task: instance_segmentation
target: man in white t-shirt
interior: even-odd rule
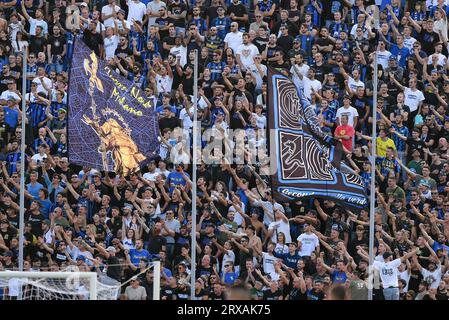
[[[186,64],[187,62],[187,48],[183,43],[181,35],[177,35],[175,38],[175,44],[170,50],[170,54],[173,54],[177,59],[179,56],[179,63],[182,69]]]
[[[391,55],[392,55],[391,52],[387,51],[385,42],[381,41],[380,43],[379,41],[379,45],[377,53],[377,60],[378,64],[382,65],[383,69],[389,68],[388,67],[388,62]]]
[[[243,43],[240,45],[235,53],[236,55],[236,60],[240,67],[243,71],[247,70],[250,66],[254,64],[254,59],[259,53],[259,51],[255,45],[251,43],[250,37],[249,34],[245,33],[242,35],[242,39]]]
[[[192,100],[190,96],[186,96],[185,99],[186,99],[185,103],[186,103],[184,108],[180,111],[179,118],[181,120],[183,129],[188,130],[193,127],[193,123],[192,119],[193,119],[194,108],[192,105],[191,100]]]
[[[357,109],[356,109],[350,105],[350,99],[349,95],[345,95],[343,99],[343,106],[337,109],[336,117],[337,121],[337,125],[341,125],[341,119],[343,115],[347,115],[348,117],[348,125],[352,126],[354,129],[357,125],[359,115]]]
[[[112,27],[108,27],[107,29],[106,27],[106,36],[103,41],[104,42],[105,58],[107,60],[113,59],[115,55],[115,50],[117,49],[119,42],[119,36],[118,36],[114,34],[114,30]]]
[[[161,67],[161,68],[158,75],[157,73],[155,77],[157,87],[157,91],[161,94],[167,93],[170,94],[172,89],[173,80],[173,76],[171,72],[171,70],[168,64],[168,63]]]
[[[261,55],[257,54],[254,58],[254,63],[248,67],[248,70],[252,73],[256,80],[256,93],[258,89],[259,90],[262,91],[263,78],[267,75],[267,67],[261,63],[262,59]]]
[[[267,252],[263,252],[261,253],[262,259],[263,269],[264,273],[268,274],[271,276],[276,273],[275,268],[274,266],[276,261],[280,260],[274,256],[273,253],[275,248],[275,244],[271,242],[270,242],[267,247]]]
[[[160,13],[159,11],[162,7],[166,8],[167,7],[166,3],[160,0],[153,0],[147,4],[148,28],[149,27],[155,24],[156,20],[156,19],[160,17]]]
[[[315,92],[317,92],[322,89],[322,84],[319,80],[315,79],[315,76],[316,72],[314,68],[309,68],[307,74],[307,76],[301,73],[298,68],[294,68],[295,73],[302,82],[303,86],[303,92],[305,97],[309,100],[311,100],[312,94]]]
[[[384,262],[374,261],[373,268],[379,271],[383,287],[383,292],[385,300],[399,300],[398,268],[402,262],[411,257],[416,253],[418,249],[414,249],[414,250],[406,254],[400,258],[393,260],[393,255],[389,252],[385,252],[383,255]]]
[[[423,277],[423,280],[429,284],[431,289],[437,289],[442,278],[442,268],[441,263],[437,255],[430,245],[429,245],[426,240],[425,244],[429,251],[430,251],[431,255],[429,259],[428,268],[423,268],[419,263],[417,258],[413,256],[413,261],[415,265],[421,273]]]
[[[37,77],[33,79],[32,83],[36,83],[37,85],[37,91],[38,93],[42,92],[43,93],[48,94],[48,90],[49,90],[53,89],[53,82],[49,78],[45,76],[45,69],[42,67],[38,67]]]
[[[44,36],[48,34],[48,25],[46,21],[44,19],[44,14],[42,10],[41,9],[37,9],[35,13],[35,18],[32,18],[27,12],[25,5],[25,1],[21,1],[21,7],[23,16],[27,19],[30,25],[30,35],[35,36],[36,34],[36,27],[38,26],[42,27],[42,35],[45,35]]]
[[[365,88],[365,84],[360,80],[360,70],[356,68],[355,67],[352,71],[352,77],[347,74],[344,68],[344,65],[341,61],[339,64],[340,70],[340,72],[343,76],[348,82],[348,86],[351,92],[348,92],[348,94],[356,94],[357,88],[360,87]]]
[[[423,93],[417,87],[417,79],[412,77],[409,81],[409,87],[404,86],[396,79],[392,73],[390,73],[390,80],[395,83],[398,88],[404,92],[404,104],[409,107],[411,113],[417,111],[422,103],[425,99]]]
[[[279,242],[278,241],[278,235],[281,231],[284,234],[285,238],[285,243],[291,243],[290,227],[288,218],[279,210],[275,208],[274,215],[275,220],[269,224],[268,229],[268,237],[271,236],[271,241],[275,243]]]
[[[319,248],[320,244],[318,236],[312,232],[311,227],[308,223],[304,224],[304,233],[303,233],[297,238],[298,244],[298,248],[299,254],[303,257],[305,256],[310,257],[312,252],[317,251],[319,251]]]
[[[225,50],[229,47],[236,53],[239,47],[243,42],[243,33],[238,30],[238,23],[236,22],[232,22],[230,27],[231,31],[231,32],[227,33],[224,39],[225,46]]]
[[[411,26],[405,26],[403,30],[404,42],[404,47],[405,47],[411,51],[412,51],[413,47],[413,45],[417,40],[411,36],[413,30]]]
[[[157,172],[156,171],[156,165],[154,160],[151,160],[148,164],[148,172],[144,173],[142,177],[146,180],[155,182],[156,181],[156,177],[160,174]]]
[[[139,0],[128,0],[127,4],[129,8],[128,13],[127,21],[132,25],[134,21],[138,21],[138,22],[142,23],[147,10],[146,5]]]
[[[1,95],[0,96],[0,104],[4,105],[5,104],[7,103],[7,100],[12,98],[17,102],[21,100],[20,96],[15,92],[13,91],[15,86],[15,82],[13,78],[11,78],[7,80],[7,82],[8,90],[3,91]]]
[[[110,27],[114,27],[114,20],[118,12],[121,8],[117,5],[115,0],[108,0],[108,5],[104,6],[101,11],[101,15],[103,23],[105,27],[105,28]]]
[[[307,74],[310,68],[307,64],[304,63],[304,59],[302,54],[296,54],[295,57],[295,64],[291,65],[290,72],[292,76],[292,80],[298,89],[303,89],[304,85],[302,79],[300,79],[295,69],[300,73],[303,75]]]

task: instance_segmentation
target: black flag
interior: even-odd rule
[[[343,149],[340,142],[322,132],[319,121],[313,108],[289,78],[274,70],[268,69],[268,77],[270,150],[274,154],[277,168],[276,173],[271,176],[273,195],[279,202],[291,201],[301,198],[320,198],[332,200],[338,202],[342,205],[357,209],[361,209],[367,206],[367,199],[362,178],[341,164]]]

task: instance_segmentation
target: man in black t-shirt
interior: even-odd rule
[[[412,153],[415,149],[419,151],[422,157],[423,155],[423,150],[426,146],[424,142],[420,139],[419,134],[420,136],[420,131],[417,127],[412,130],[412,137],[407,137],[406,142],[406,143],[408,147],[408,155],[407,159],[411,159],[411,155]]]
[[[173,232],[167,228],[163,220],[160,221],[155,223],[154,227],[153,228],[150,232],[148,242],[148,247],[147,249],[150,254],[159,254],[160,251],[165,251],[167,241],[166,240],[161,234],[162,229],[164,228],[168,232]]]
[[[227,300],[225,299],[225,295],[222,284],[217,283],[215,284],[214,284],[213,288],[210,293],[209,296],[210,300]]]
[[[175,46],[176,32],[175,26],[174,25],[170,25],[168,28],[168,35],[164,37],[162,42],[163,48],[163,57],[164,59],[167,58],[171,48]]]
[[[240,0],[232,0],[231,4],[228,7],[227,12],[226,10],[226,15],[228,15],[233,22],[237,22],[239,25],[239,30],[243,29],[241,28],[246,28],[248,23],[248,12],[246,6],[241,3]]]
[[[421,43],[422,47],[422,50],[429,56],[434,52],[434,48],[437,43],[441,40],[438,34],[434,31],[433,30],[434,26],[434,22],[432,18],[429,17],[428,20],[423,23],[423,27],[418,28],[414,28],[418,30],[420,29],[419,34],[419,38],[418,38]]]
[[[45,52],[46,44],[47,46],[47,41],[43,34],[43,29],[40,25],[36,26],[36,35],[32,37],[31,38],[30,43],[28,48],[30,54],[33,53],[37,56],[39,52]]]
[[[48,55],[48,61],[51,66],[51,70],[61,74],[62,71],[63,63],[64,59],[67,49],[66,44],[66,40],[65,36],[61,34],[61,29],[56,24],[53,28],[53,35],[48,38],[47,51],[49,51],[51,55]]]
[[[185,32],[185,24],[187,13],[187,7],[185,3],[181,2],[181,0],[175,0],[169,4],[168,7],[169,12],[168,16],[173,19],[173,22],[177,30],[177,33],[181,32]]]
[[[119,42],[119,46],[117,47],[115,51],[115,55],[119,58],[120,63],[122,63],[122,65],[126,65],[125,62],[126,57],[130,56],[134,53],[133,52],[129,46],[129,41],[127,37],[123,36],[121,36]]]
[[[121,277],[121,268],[120,261],[116,256],[116,251],[115,247],[111,246],[107,247],[106,249],[97,243],[94,243],[96,250],[106,259],[107,269],[107,276],[115,280],[120,281]]]
[[[96,22],[92,21],[89,23],[89,27],[84,30],[84,41],[87,46],[96,53],[97,56],[103,57],[104,52],[103,41],[101,34],[97,33],[96,29],[97,27]]]
[[[293,43],[294,39],[289,33],[288,25],[283,23],[280,27],[281,36],[277,39],[277,45],[282,48],[284,54],[285,56],[292,47],[293,47]]]

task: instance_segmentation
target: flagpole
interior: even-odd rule
[[[376,174],[375,169],[376,151],[377,125],[377,106],[378,84],[378,75],[377,52],[377,45],[374,54],[374,68],[373,91],[372,133],[371,160],[371,170],[370,203],[369,236],[369,270],[368,297],[368,301],[373,299],[373,284],[374,276],[373,278],[374,248],[374,240],[375,208],[375,178]]]
[[[193,104],[194,109],[193,114],[193,139],[192,148],[193,152],[192,159],[193,157],[192,176],[192,219],[191,242],[191,273],[190,277],[191,283],[191,294],[190,299],[193,300],[195,299],[196,268],[196,228],[197,208],[196,204],[197,184],[197,152],[198,128],[197,117],[198,95],[198,50],[195,49],[194,68],[194,81]]]
[[[25,177],[25,140],[26,134],[25,130],[26,126],[26,85],[27,81],[26,77],[27,73],[27,62],[26,47],[23,48],[22,61],[23,68],[22,73],[22,119],[21,128],[22,132],[21,139],[21,157],[20,164],[21,162],[20,177],[20,190],[19,225],[19,246],[18,267],[19,271],[23,271],[24,259],[24,219],[25,209],[24,205]]]

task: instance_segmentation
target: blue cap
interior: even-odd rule
[[[76,259],[77,260],[82,260],[84,263],[86,260],[86,259],[83,255],[79,255]]]
[[[397,61],[398,60],[396,55],[391,55],[389,58],[389,60],[396,60]]]
[[[301,36],[296,36],[294,40],[295,41],[300,41],[301,40]]]

